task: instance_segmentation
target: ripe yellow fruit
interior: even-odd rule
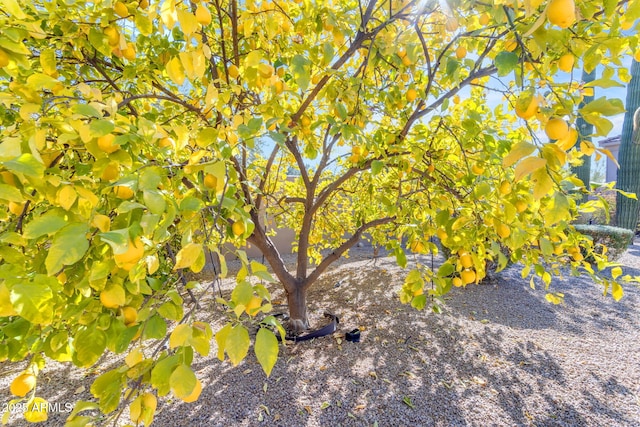
[[[457,105],[459,104],[460,100],[460,96],[456,94],[457,95],[454,95],[452,99],[454,104]]]
[[[239,71],[238,67],[234,64],[232,64],[228,67],[228,71],[229,77],[236,79],[239,75]]]
[[[319,83],[322,77],[320,73],[318,73],[312,76],[312,84],[316,85],[317,84]]]
[[[122,55],[127,59],[131,61],[135,59],[136,55],[135,45],[131,42],[127,42],[127,48],[123,50],[122,51]]]
[[[21,397],[23,397],[32,390],[35,386],[37,381],[35,376],[31,373],[23,372],[15,378],[12,382],[10,386],[10,392],[14,395]]]
[[[502,181],[500,185],[499,190],[500,194],[505,195],[511,194],[512,188],[511,184],[507,181]]]
[[[133,241],[129,241],[127,251],[121,254],[114,255],[114,259],[117,266],[126,270],[130,271],[135,265],[144,255],[144,244],[139,236]]]
[[[17,215],[21,215],[24,209],[25,203],[19,203],[11,201],[10,201],[8,205],[9,210],[12,214]]]
[[[411,65],[412,63],[411,59],[407,56],[403,56],[405,57],[402,57],[402,64],[407,67]]]
[[[462,279],[459,277],[454,277],[452,280],[452,282],[453,286],[458,287],[462,287],[463,285]]]
[[[271,77],[273,75],[274,69],[270,64],[261,63],[259,64],[258,65],[258,72],[262,78],[267,79]]]
[[[311,119],[307,116],[302,116],[301,121],[301,123],[303,127],[307,127],[310,126],[311,122]]]
[[[174,142],[172,138],[168,137],[163,137],[165,138],[161,138],[158,142],[158,145],[162,148],[170,147],[174,145]]]
[[[476,278],[476,274],[474,270],[468,269],[464,269],[460,274],[461,279],[463,284],[464,285],[475,282]]]
[[[115,138],[115,134],[109,134],[102,136],[97,139],[97,144],[100,149],[104,152],[110,154],[120,149],[120,145],[114,144]]]
[[[527,210],[528,206],[527,202],[523,200],[520,199],[515,202],[516,211],[517,209],[518,213],[521,213]]]
[[[480,17],[479,19],[479,23],[484,26],[486,26],[489,22],[490,18],[488,14],[487,13],[483,13]]]
[[[136,324],[137,320],[138,313],[136,309],[132,307],[128,306],[124,307],[123,306],[122,312],[126,326],[130,326]]]
[[[441,228],[437,230],[436,234],[438,238],[442,241],[446,240],[448,237],[447,231]]]
[[[118,1],[114,4],[113,8],[115,13],[119,16],[123,18],[128,17],[129,13],[127,6],[123,3],[119,1]]]
[[[108,27],[104,29],[104,33],[108,38],[108,42],[111,47],[119,45],[120,35],[118,31],[115,27]]]
[[[568,73],[569,72],[573,69],[575,58],[572,53],[568,53],[561,56],[558,61],[558,67],[563,71]]]
[[[527,120],[535,115],[538,110],[539,104],[538,99],[536,95],[529,92],[523,92],[518,98],[515,105],[515,112],[517,116],[523,119]]]
[[[417,91],[413,88],[412,88],[408,90],[406,94],[406,98],[408,102],[412,102],[416,99],[418,95]]]
[[[467,50],[464,46],[460,46],[456,49],[455,54],[457,59],[461,59],[465,57],[466,57],[467,51]]]
[[[640,49],[639,49],[635,51],[634,55],[634,59],[638,62],[640,62]]]
[[[119,168],[117,163],[109,163],[105,168],[101,176],[102,180],[108,181],[112,181],[116,179],[119,175]]]
[[[246,228],[243,222],[241,221],[235,221],[232,225],[232,231],[235,236],[240,236],[244,234],[246,230]]]
[[[124,290],[121,285],[115,284],[106,289],[101,292],[99,298],[104,307],[111,308],[117,308],[124,305],[126,301],[126,295]]]
[[[132,198],[134,195],[134,193],[132,189],[126,186],[115,186],[114,189],[114,193],[117,198],[124,199],[124,200]]]
[[[212,19],[211,14],[207,8],[201,3],[202,4],[199,4],[196,10],[195,15],[197,20],[201,25],[205,26],[210,24]]]
[[[482,165],[478,164],[474,164],[471,169],[474,174],[476,175],[480,175],[484,172],[484,168]]]
[[[146,393],[142,395],[142,403],[145,408],[149,408],[153,410],[154,412],[157,407],[157,399],[155,395],[151,393]]]
[[[509,40],[505,42],[505,50],[509,52],[512,52],[517,48],[518,44],[516,40]]]
[[[569,127],[566,121],[560,118],[551,118],[547,123],[545,127],[545,132],[551,140],[559,140],[565,138],[569,133]]]
[[[470,268],[473,266],[473,262],[472,258],[468,253],[464,252],[463,254],[459,256],[460,264],[461,264],[463,268]]]
[[[9,57],[7,53],[4,50],[0,49],[0,68],[2,68],[6,67],[9,63]]]
[[[573,24],[576,21],[575,4],[574,0],[551,0],[549,3],[546,11],[549,22],[561,28],[567,28]]]
[[[149,1],[147,0],[140,0],[139,5],[140,8],[142,9],[146,9],[149,5]]]
[[[496,231],[498,235],[502,238],[506,238],[510,236],[511,232],[510,228],[505,224],[503,223],[499,223],[496,227]]]
[[[215,190],[217,187],[217,179],[214,175],[210,174],[207,174],[204,178],[204,185],[206,188]]]
[[[102,232],[108,232],[110,229],[110,223],[111,221],[109,216],[100,214],[96,214],[93,218],[91,224],[93,226],[97,228]]]
[[[200,381],[201,380],[196,379],[196,384],[191,394],[181,399],[185,402],[190,403],[196,401],[200,395],[202,390],[202,385]]]

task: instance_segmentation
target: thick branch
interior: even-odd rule
[[[310,275],[305,279],[305,288],[309,286],[316,281],[321,274],[334,262],[340,258],[346,251],[352,247],[359,241],[362,234],[368,229],[393,222],[397,218],[393,217],[385,217],[368,222],[359,227],[349,239],[344,242],[337,248],[323,259]]]

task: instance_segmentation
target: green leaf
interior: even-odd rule
[[[278,358],[279,347],[278,340],[272,332],[265,328],[260,328],[257,333],[254,348],[255,353],[258,361],[262,367],[266,375],[269,376]]]
[[[115,125],[111,121],[105,120],[95,120],[91,122],[89,129],[90,129],[90,137],[97,138],[111,133],[115,130]]]
[[[158,395],[161,396],[168,394],[171,389],[170,380],[173,370],[180,362],[180,355],[174,355],[159,361],[154,367],[151,373],[151,385],[158,390]]]
[[[94,327],[83,327],[74,337],[73,343],[75,351],[73,355],[74,362],[77,366],[84,367],[88,367],[94,364],[101,357],[105,350],[107,341],[106,336],[104,332]]]
[[[310,74],[309,69],[310,61],[303,56],[298,54],[293,57],[292,62],[292,66],[293,76],[296,83],[300,89],[304,91],[308,88],[310,81]]]
[[[439,267],[437,274],[438,277],[447,277],[451,275],[455,270],[455,268],[452,263],[446,262]]]
[[[253,288],[249,282],[245,281],[242,281],[237,284],[232,292],[231,296],[231,300],[237,305],[241,304],[246,306],[249,302],[253,296]]]
[[[110,413],[118,407],[123,389],[125,385],[125,378],[124,374],[115,369],[106,372],[97,377],[91,386],[90,390],[93,396],[99,399],[99,406],[101,411],[106,414]]]
[[[171,390],[177,398],[183,399],[189,396],[193,391],[196,385],[197,381],[195,374],[189,366],[182,364],[177,366],[170,376],[169,383]]]
[[[398,264],[400,267],[404,268],[406,267],[407,261],[406,255],[402,248],[396,248],[395,252],[397,265]]]
[[[57,280],[54,278],[49,278],[43,275],[37,275],[33,281],[20,281],[12,286],[10,292],[10,300],[15,311],[21,316],[27,320],[35,324],[47,324],[51,322],[53,318],[53,291],[52,284],[55,287]]]
[[[498,71],[498,76],[504,76],[508,74],[515,69],[519,62],[519,58],[517,54],[510,52],[503,51],[498,54],[495,59],[494,63]]]
[[[411,300],[411,306],[418,310],[423,310],[426,305],[427,300],[427,296],[424,294],[416,296]]]
[[[36,239],[44,235],[50,235],[55,233],[67,224],[67,220],[66,216],[56,211],[49,211],[40,216],[35,218],[25,225],[23,236],[28,239]]]
[[[39,178],[43,177],[45,169],[44,164],[37,160],[32,154],[28,153],[24,153],[17,158],[9,161],[4,162],[4,166],[8,169],[14,172],[23,174],[34,177]]]
[[[622,84],[614,80],[605,78],[600,78],[602,79],[596,79],[592,81],[584,83],[584,87],[600,87],[604,88],[619,87],[626,87]]]
[[[581,108],[580,111],[582,114],[597,113],[607,116],[611,116],[626,112],[622,100],[616,99],[608,99],[605,97],[600,97]]]
[[[233,366],[237,366],[244,358],[247,355],[250,344],[249,334],[246,328],[240,324],[233,327],[226,338],[225,350]]]
[[[16,188],[12,186],[5,184],[0,183],[0,199],[21,203],[24,199],[20,191]]]
[[[180,324],[175,327],[170,336],[169,343],[169,348],[173,349],[180,346],[188,345],[192,337],[192,329],[190,325],[184,324]]]
[[[148,319],[144,326],[143,335],[143,339],[162,339],[166,334],[167,328],[166,321],[159,315],[155,314]]]
[[[57,232],[49,249],[45,262],[48,276],[56,274],[61,270],[63,266],[73,264],[81,260],[89,248],[89,243],[85,235],[89,229],[86,224],[74,223],[66,226]]]
[[[384,164],[382,161],[378,160],[374,160],[371,165],[371,170],[373,175],[377,175],[383,169],[384,165]]]

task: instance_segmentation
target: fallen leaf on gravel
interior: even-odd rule
[[[321,410],[323,410],[331,406],[331,404],[332,403],[324,401],[326,402],[322,402],[321,406],[320,407]]]
[[[266,393],[268,388],[268,384],[265,382],[263,385],[263,392]]]
[[[377,375],[376,372],[372,371],[370,373],[369,371],[369,376],[373,377],[373,378],[377,379]]]
[[[412,399],[408,396],[404,396],[402,400],[406,405],[413,409],[415,409],[415,407],[411,400]]]
[[[250,369],[245,369],[247,370],[243,371],[243,374],[246,375],[252,372],[252,370]]]
[[[356,418],[353,414],[349,412],[347,415],[349,417],[354,419]]]
[[[264,417],[262,412],[261,411],[258,415],[258,421],[260,422],[264,421]]]
[[[312,414],[312,410],[310,406],[304,406],[304,408],[308,413],[310,415]]]
[[[488,319],[483,319],[479,321],[481,322],[479,323],[485,324],[490,323],[490,320]]]
[[[359,404],[354,407],[354,410],[362,410],[366,408],[366,404]]]
[[[273,418],[275,422],[276,421],[277,421],[281,419],[281,415],[278,413],[279,414],[275,414]]]
[[[268,407],[266,405],[262,404],[258,406],[260,407],[259,408],[263,411],[267,413],[267,415],[270,415],[270,411]]]
[[[448,383],[442,380],[441,383],[443,385],[448,389],[451,389],[452,388],[452,384],[450,383]]]
[[[485,379],[479,377],[475,377],[475,375],[472,379],[472,383],[473,382],[480,385],[485,386],[487,383]]]
[[[327,366],[326,365],[322,365],[319,369],[321,371],[323,371],[327,369]]]
[[[77,388],[74,393],[77,394],[79,394],[85,391],[86,390],[85,386],[81,386]]]

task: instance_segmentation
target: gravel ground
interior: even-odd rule
[[[209,358],[197,358],[193,366],[204,387],[199,400],[191,405],[168,399],[160,399],[154,425],[163,426],[531,426],[640,426],[640,288],[627,285],[624,299],[617,303],[602,294],[602,289],[584,278],[554,279],[553,290],[566,293],[564,305],[554,306],[544,300],[544,289],[532,289],[521,277],[518,265],[499,274],[489,284],[454,290],[448,295],[444,313],[420,312],[400,303],[396,295],[405,275],[392,258],[369,259],[373,251],[365,247],[357,250],[328,273],[311,289],[309,297],[312,318],[319,321],[324,310],[332,310],[341,317],[340,334],[280,348],[280,359],[267,379],[252,354],[237,367],[217,361],[215,341]],[[50,363],[38,380],[48,384],[38,393],[55,404],[92,399],[88,389],[98,371],[82,373],[71,367]],[[23,366],[0,364],[0,400],[5,410],[9,401],[8,383]],[[640,244],[633,244],[620,261],[631,275],[640,275]],[[219,308],[214,304],[203,313],[215,330],[220,320]],[[361,343],[344,342],[343,333],[357,327],[363,329]],[[61,426],[67,414],[62,410],[51,414],[46,425]],[[10,417],[10,426],[27,424],[16,415]],[[283,293],[274,287],[274,300],[283,300]],[[419,262],[432,262],[427,256]]]

